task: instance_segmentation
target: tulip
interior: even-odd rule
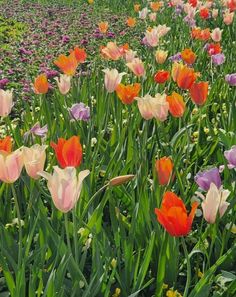
[[[10,153],[12,150],[12,140],[10,136],[6,136],[4,139],[0,139],[0,152],[3,151],[7,153]]]
[[[204,7],[200,9],[199,14],[202,19],[206,19],[210,17],[209,9],[205,7]]]
[[[220,30],[220,28],[216,28],[212,31],[211,36],[212,40],[215,42],[219,42],[221,41],[222,33],[223,30]]]
[[[138,4],[134,4],[134,8],[135,12],[139,12],[140,10],[140,6],[142,5]]]
[[[115,91],[117,87],[120,83],[122,79],[123,75],[127,74],[123,72],[121,73],[118,72],[117,69],[106,69],[102,71],[105,73],[105,87],[108,93],[111,93]]]
[[[188,68],[187,66],[183,66],[177,69],[177,73],[175,73],[176,77],[176,81],[178,86],[183,89],[190,89],[194,82],[195,82],[196,78],[196,74],[192,68]],[[172,74],[173,76],[173,71]]]
[[[72,136],[70,139],[66,140],[63,138],[59,138],[57,144],[53,142],[49,143],[54,150],[55,151],[58,162],[62,168],[69,167],[77,167],[81,164],[82,158],[82,147],[80,143],[80,138],[77,136]]]
[[[73,105],[72,106],[69,110],[70,114],[72,119],[79,120],[88,121],[90,118],[90,108],[83,103],[77,103]]]
[[[194,63],[196,59],[196,55],[195,54],[192,50],[187,48],[188,49],[186,49],[181,52],[181,56],[185,63],[186,62],[188,64],[192,64]]]
[[[75,74],[77,67],[79,63],[76,58],[75,51],[72,51],[69,56],[61,55],[59,55],[58,59],[54,61],[54,64],[59,67],[61,71],[65,74],[69,76],[73,76]]]
[[[47,147],[48,146],[44,145],[35,144],[29,148],[27,147],[23,147],[23,159],[26,171],[29,176],[34,179],[38,179],[40,177],[38,174],[38,172],[43,170],[46,158],[46,155],[45,150]]]
[[[214,55],[211,56],[211,59],[214,65],[218,66],[223,64],[225,61],[225,55],[221,53]]]
[[[120,49],[116,44],[115,42],[108,42],[106,47],[105,47],[101,50],[104,55],[108,58],[114,61],[118,60],[121,56],[122,58],[122,53]]]
[[[208,82],[200,82],[198,83],[193,83],[190,89],[190,93],[192,101],[196,104],[201,106],[202,105],[206,102],[208,93]]]
[[[124,55],[126,63],[129,63],[133,61],[137,52],[130,49],[131,50],[127,50]]]
[[[169,111],[173,117],[182,117],[184,113],[185,109],[185,103],[182,96],[179,94],[175,92],[172,92],[172,95],[166,97],[168,98],[166,99],[169,104]]]
[[[164,121],[167,119],[168,114],[169,104],[166,100],[166,95],[156,94],[154,98],[148,94],[147,94],[143,97],[138,97],[134,98],[138,101],[138,107],[142,117],[147,120],[152,119],[153,117],[157,119],[157,120]]]
[[[61,170],[58,166],[54,166],[54,171],[52,175],[44,171],[39,172],[38,174],[43,177],[48,181],[47,185],[52,197],[54,204],[56,208],[64,213],[66,213],[72,209],[73,209],[77,202],[79,198],[82,188],[82,184],[83,180],[87,177],[90,172],[87,170],[81,171],[76,177],[76,169],[73,167],[67,167]]]
[[[163,64],[165,62],[168,55],[168,52],[166,51],[161,50],[157,50],[155,54],[155,58],[157,63],[159,64]]]
[[[146,31],[145,36],[145,44],[146,42],[149,46],[153,47],[156,47],[158,45],[160,36],[159,35],[157,29],[157,27],[152,28],[149,32],[149,30]]]
[[[161,6],[160,2],[151,2],[150,5],[151,9],[156,12],[157,11],[159,10]]]
[[[117,96],[118,96],[121,101],[125,104],[131,104],[134,100],[134,98],[138,96],[139,92],[140,92],[141,86],[139,83],[136,83],[132,85],[126,85],[126,86],[123,84],[119,84],[116,89]]]
[[[158,178],[159,184],[162,185],[167,185],[169,182],[172,175],[174,165],[173,164],[172,160],[168,157],[162,157],[161,159],[157,160],[155,165]]]
[[[225,12],[223,16],[223,20],[226,25],[230,25],[233,21],[234,16],[234,12],[231,12],[231,14],[228,10],[226,11]]]
[[[10,114],[11,110],[13,106],[13,91],[8,91],[10,90],[5,91],[1,89],[0,90],[0,116],[4,117]]]
[[[41,138],[46,136],[46,135],[48,131],[47,125],[46,125],[42,127],[41,128],[39,123],[36,123],[30,130],[30,132],[34,135],[41,137]]]
[[[221,180],[218,168],[212,168],[212,169],[202,172],[200,172],[196,175],[194,179],[200,188],[206,191],[208,191],[210,187],[210,184],[213,183],[219,188],[221,187]]]
[[[139,12],[139,18],[143,20],[146,19],[148,13],[148,9],[146,7],[144,8],[140,11]]]
[[[84,63],[86,59],[87,55],[85,51],[85,49],[81,48],[75,47],[73,52],[72,50],[71,52],[73,56],[73,53],[78,63]]]
[[[157,14],[155,13],[150,13],[149,16],[150,21],[155,22],[156,20]]]
[[[19,149],[15,151],[10,153],[6,153],[5,151],[0,151],[0,180],[6,183],[14,183],[19,177],[21,173],[23,166],[23,154],[21,149]]]
[[[126,21],[127,26],[130,27],[134,27],[136,24],[136,19],[131,17],[129,17]]]
[[[231,86],[236,86],[236,73],[231,73],[233,74],[227,74],[225,77],[226,82]]]
[[[108,22],[100,22],[99,24],[98,22],[99,31],[102,33],[106,33],[108,29],[109,25],[108,26]]]
[[[45,94],[47,93],[49,88],[49,84],[47,80],[47,76],[44,74],[42,74],[40,75],[35,78],[34,85],[34,90],[35,94]]]
[[[228,168],[231,169],[236,167],[236,146],[232,146],[232,148],[231,149],[224,152],[224,155],[228,162]]]
[[[208,223],[213,224],[215,223],[218,212],[219,212],[220,219],[223,216],[227,209],[229,205],[229,204],[226,200],[230,193],[230,191],[221,189],[218,189],[216,185],[213,183],[211,183],[208,191],[206,195],[206,199],[203,195],[199,194],[201,195],[197,194],[203,199],[202,205],[203,213],[204,218]]]
[[[212,43],[210,44],[208,44],[207,49],[208,53],[210,56],[215,55],[221,53],[221,47],[219,43],[214,44]]]
[[[160,84],[164,83],[169,79],[170,75],[169,71],[161,70],[159,70],[154,76],[154,80],[155,82]]]
[[[71,76],[65,75],[66,74],[61,74],[60,76],[60,80],[59,78],[55,78],[56,81],[60,92],[61,94],[65,95],[69,92],[71,85]]]
[[[136,76],[141,77],[139,76],[143,76],[145,75],[145,71],[143,63],[139,58],[136,58],[131,61],[132,62],[126,63],[126,65]]]
[[[170,235],[175,237],[186,236],[190,232],[192,225],[193,219],[198,205],[197,201],[192,204],[192,208],[190,213],[188,216],[187,213],[186,208],[183,202],[175,193],[171,192],[166,192],[164,195],[161,207],[160,209],[156,208],[155,213],[159,222],[166,230]]]
[[[218,14],[218,9],[213,9],[212,12],[212,16],[215,20],[217,18]]]

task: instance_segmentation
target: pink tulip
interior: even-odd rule
[[[143,97],[138,97],[134,98],[138,101],[138,107],[141,114],[144,119],[148,120],[153,118],[153,117],[160,121],[164,121],[167,119],[169,107],[169,103],[166,100],[166,95],[156,94],[154,98],[148,94]]]
[[[157,29],[157,27],[152,28],[150,31],[148,29],[145,34],[144,40],[146,44],[152,47],[156,47],[158,45],[159,41],[159,37]]]
[[[40,171],[43,171],[46,158],[46,155],[45,150],[47,147],[48,146],[44,145],[35,144],[29,148],[27,147],[23,147],[23,158],[26,171],[29,176],[34,179],[38,179],[40,177],[37,173]]]
[[[105,88],[107,89],[108,93],[110,93],[114,92],[117,87],[120,83],[122,79],[123,75],[127,74],[123,72],[121,73],[118,72],[117,69],[113,69],[109,70],[110,69],[106,69],[102,71],[105,73]]]
[[[125,58],[126,63],[128,63],[132,62],[135,57],[135,56],[137,52],[130,49],[131,50],[127,50],[124,56]]]
[[[211,36],[212,40],[216,42],[220,42],[221,40],[222,34],[222,30],[219,29],[221,28],[216,28],[212,31]]]
[[[71,87],[71,76],[65,75],[66,74],[62,74],[61,73],[60,78],[55,78],[56,81],[60,92],[62,95],[66,95],[69,91]]]
[[[54,171],[52,175],[44,171],[38,172],[38,174],[48,180],[47,185],[52,197],[55,207],[61,211],[66,213],[72,209],[76,204],[79,198],[82,188],[82,183],[84,179],[88,176],[90,170],[85,170],[80,172],[77,177],[76,172],[76,168],[72,167],[67,167],[63,169],[59,168],[58,166],[54,166]]]
[[[234,12],[231,12],[230,14],[229,10],[226,10],[223,16],[223,20],[226,25],[230,25],[233,21],[234,16]]]
[[[226,200],[230,193],[230,191],[221,189],[222,188],[218,189],[217,186],[213,183],[212,182],[205,198],[202,194],[198,193],[198,196],[203,199],[202,206],[203,211],[203,215],[205,219],[208,223],[213,224],[215,223],[218,212],[219,212],[219,216],[222,217],[227,209],[229,205],[229,204]]]
[[[215,20],[217,18],[218,14],[218,9],[213,9],[212,12],[212,16]]]
[[[12,100],[13,95],[13,91],[5,91],[1,89],[0,90],[0,116],[4,117],[8,115],[10,113],[13,106],[13,98]]]
[[[141,77],[139,76],[143,76],[145,75],[145,71],[143,62],[138,58],[136,58],[132,60],[133,61],[126,64],[126,65],[136,76]]]
[[[155,13],[150,13],[149,16],[150,21],[151,21],[155,22],[156,20],[157,14]]]
[[[108,42],[106,47],[105,47],[102,49],[102,53],[108,58],[115,61],[116,60],[118,60],[123,55],[120,48],[117,46],[115,42]]]
[[[23,163],[23,154],[21,149],[19,149],[11,153],[7,153],[3,151],[0,151],[0,180],[6,183],[14,183],[19,177],[21,173],[24,164]]]
[[[139,10],[139,18],[143,20],[146,19],[148,12],[148,8],[147,7],[143,8],[140,12]]]

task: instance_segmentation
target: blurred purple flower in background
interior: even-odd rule
[[[90,118],[90,108],[83,103],[75,103],[69,110],[70,114],[72,119],[79,120],[88,121]]]
[[[197,173],[197,174],[194,179],[195,179],[195,181],[202,190],[208,191],[210,187],[210,184],[213,183],[218,187],[216,188],[220,188],[221,184],[221,180],[218,168],[212,168],[212,169]]]

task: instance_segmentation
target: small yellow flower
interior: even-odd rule
[[[202,278],[204,274],[199,270],[201,269],[198,269],[197,272],[198,277],[201,278]]]
[[[121,292],[120,288],[116,288],[115,293],[111,296],[114,297],[119,297],[121,293]]]
[[[112,269],[113,268],[115,268],[117,264],[117,260],[113,258],[111,262]]]

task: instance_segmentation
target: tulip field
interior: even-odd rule
[[[0,297],[236,297],[236,59],[236,0],[230,0],[37,0],[0,0]]]

